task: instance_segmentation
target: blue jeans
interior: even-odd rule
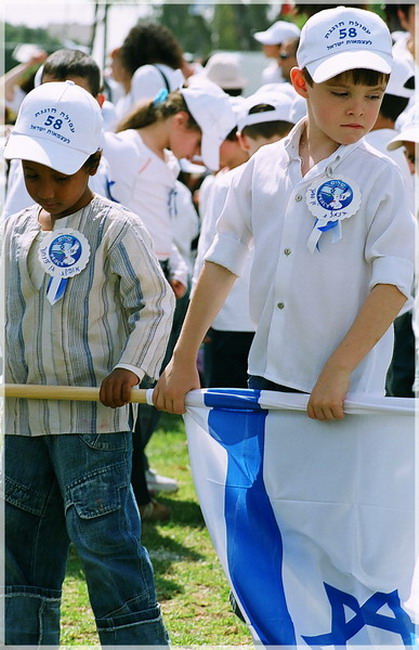
[[[59,645],[60,629],[60,602],[70,541],[74,544],[83,565],[101,645],[168,645],[168,638],[156,599],[153,571],[146,549],[140,544],[141,522],[130,484],[131,464],[131,432],[121,433],[43,436],[37,437],[5,435],[5,499],[6,599],[5,607],[6,645]]]

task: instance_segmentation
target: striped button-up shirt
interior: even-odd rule
[[[139,217],[123,207],[96,195],[86,208],[56,221],[54,229],[70,228],[83,234],[90,246],[90,258],[84,270],[70,279],[63,297],[52,306],[46,298],[49,276],[46,272],[39,288],[30,273],[29,254],[40,232],[38,218],[39,206],[32,206],[10,217],[5,224],[3,262],[5,298],[4,327],[5,339],[4,374],[6,382],[49,385],[96,386],[117,366],[127,367],[137,373],[140,379],[145,375],[157,378],[171,329],[175,297],[164,277],[152,249],[151,240]],[[29,435],[108,432],[128,430],[129,406],[113,409],[91,402],[7,399],[5,429],[8,434]]]

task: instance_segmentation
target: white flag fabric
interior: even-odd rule
[[[185,420],[193,476],[204,517],[220,561],[256,644],[307,647],[411,646],[418,644],[415,625],[419,623],[419,591],[414,579],[415,558],[415,455],[414,400],[395,398],[360,399],[354,395],[345,402],[346,417],[342,421],[324,422],[309,419],[306,414],[307,395],[251,390],[209,389],[188,393]]]

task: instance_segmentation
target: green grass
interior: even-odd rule
[[[178,479],[180,490],[169,498],[158,497],[161,502],[171,506],[172,520],[166,524],[143,523],[143,543],[149,551],[154,567],[158,599],[161,604],[165,623],[169,631],[173,646],[209,645],[227,646],[252,645],[251,638],[247,628],[230,610],[228,599],[229,591],[228,585],[208,535],[197,500],[191,476],[185,435],[182,418],[165,414],[161,418],[159,429],[154,433],[147,449],[150,464],[161,473]],[[73,548],[70,555],[64,590],[62,613],[62,644],[68,646],[99,646],[81,564]]]

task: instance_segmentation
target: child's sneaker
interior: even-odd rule
[[[149,468],[146,472],[146,478],[148,490],[152,493],[156,493],[160,492],[171,493],[177,492],[178,488],[178,484],[176,480],[165,476],[160,475],[153,469]]]

